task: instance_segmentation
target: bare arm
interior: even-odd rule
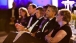
[[[46,38],[48,42],[49,43],[57,43],[63,39],[67,34],[64,30],[61,30],[56,33],[56,34],[53,38],[50,36],[51,37],[47,36],[46,37]]]
[[[53,29],[48,35],[49,36],[53,33]]]

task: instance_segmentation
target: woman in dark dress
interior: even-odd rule
[[[56,21],[59,23],[60,27],[55,29],[47,35],[46,34],[45,38],[48,43],[69,43],[70,37],[72,36],[72,32],[70,27],[69,24],[68,24],[71,19],[71,12],[70,11],[65,9],[61,9],[60,11],[59,9],[57,16],[56,17]]]
[[[27,9],[23,7],[19,8],[19,19],[18,19],[16,24],[15,25],[16,28],[19,32],[19,29],[17,29],[18,27],[18,25],[22,25],[23,27],[27,27],[28,23],[28,17],[30,16]]]
[[[27,18],[29,15],[27,9],[23,7],[22,7],[20,8],[19,9],[19,19],[18,19],[16,24],[15,25],[16,28],[18,32],[10,32],[6,38],[3,42],[4,43],[14,43],[12,42],[16,39],[14,38],[19,36],[16,35],[24,33],[24,30],[26,30],[21,28],[17,29],[19,24],[23,25],[25,28],[27,25]]]
[[[22,7],[20,8],[19,9],[19,20],[18,18],[17,23],[19,23],[23,25],[23,26],[27,26],[27,17],[29,17],[29,14],[26,8]]]

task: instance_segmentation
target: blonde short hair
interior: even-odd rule
[[[71,11],[66,9],[62,9],[57,12],[62,16],[63,16],[63,21],[66,21],[67,23],[70,22],[71,18]]]

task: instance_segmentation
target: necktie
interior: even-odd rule
[[[45,21],[46,23],[47,19],[44,19],[41,23],[39,27],[39,29],[41,29]]]

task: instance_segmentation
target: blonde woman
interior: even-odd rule
[[[17,23],[19,23],[24,26],[26,27],[27,25],[27,18],[30,16],[27,9],[23,7],[22,7],[20,8],[19,9],[19,20],[18,18]]]
[[[71,14],[69,10],[65,9],[61,9],[60,11],[59,9],[57,16],[56,15],[56,20],[60,26],[59,28],[55,29],[47,35],[46,36],[45,38],[48,43],[69,43],[70,39],[71,35],[72,37],[72,32],[70,27],[69,24],[69,23],[71,19]]]

